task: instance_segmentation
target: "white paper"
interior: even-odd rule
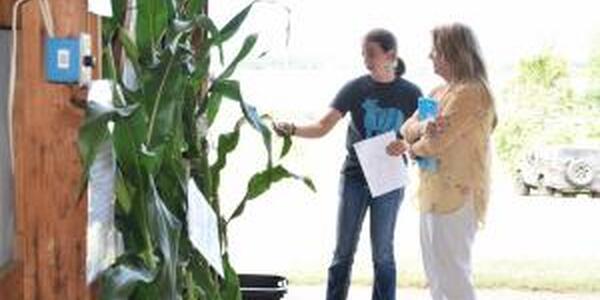
[[[91,82],[89,88],[87,97],[88,101],[92,101],[97,103],[105,107],[110,108],[114,108],[113,101],[113,82],[110,80],[104,80],[95,80]],[[109,130],[112,134],[114,127],[114,122],[110,120],[107,124]]]
[[[116,258],[122,251],[121,237],[116,228],[114,222],[115,200],[115,184],[114,177],[116,165],[113,154],[112,143],[106,142],[101,146],[91,167],[89,175],[88,194],[88,214],[87,237],[86,277],[88,285],[98,278],[98,276],[115,262]]]
[[[408,183],[408,172],[407,167],[402,156],[390,156],[386,151],[387,146],[396,139],[394,132],[388,132],[359,142],[354,144],[358,159],[368,184],[372,197],[376,197],[404,186]]]
[[[88,0],[88,11],[97,15],[105,17],[112,17],[113,13],[112,5],[111,0]]]
[[[224,277],[218,231],[218,220],[215,213],[193,181],[190,180],[188,186],[188,210],[187,214],[188,230],[192,245],[203,255],[208,262],[217,272],[222,277]]]
[[[95,101],[101,104],[109,107],[113,107],[112,101],[113,97],[112,80],[95,80],[91,82],[89,89],[87,97],[89,101]]]

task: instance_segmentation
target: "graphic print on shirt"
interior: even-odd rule
[[[402,111],[394,107],[383,108],[378,105],[379,100],[373,99],[366,99],[362,105],[364,112],[364,118],[363,122],[365,130],[366,136],[365,138],[369,138],[392,130],[397,130],[405,120],[405,117]]]

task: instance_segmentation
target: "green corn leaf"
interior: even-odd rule
[[[228,98],[237,101],[243,101],[241,93],[240,85],[239,81],[234,80],[222,79],[218,79],[213,82],[212,86],[210,91],[219,93]]]
[[[220,291],[222,299],[233,300],[242,300],[240,289],[240,284],[238,276],[234,269],[230,264],[227,254],[223,258],[223,266],[225,274],[225,279]]]
[[[190,16],[194,16],[203,13],[206,2],[206,0],[189,0],[186,4],[186,14]]]
[[[246,119],[252,126],[256,130],[261,134],[263,139],[263,143],[267,151],[268,158],[267,167],[271,169],[272,163],[272,134],[268,127],[264,123],[262,119],[254,106],[248,105],[243,101],[240,101],[240,105],[244,115]]]
[[[160,37],[166,32],[169,16],[167,4],[167,1],[161,0],[145,0],[141,1],[137,1],[137,22],[135,27],[136,35],[136,43],[141,55],[141,60],[145,62],[144,65],[150,65],[154,61],[155,51],[157,50]]]
[[[214,44],[221,44],[225,42],[231,38],[239,29],[247,17],[249,13],[256,1],[253,1],[247,6],[237,14],[221,29],[218,37]]]
[[[156,147],[152,150],[148,149],[146,145],[142,144],[140,156],[142,165],[145,169],[147,173],[153,176],[158,172],[161,167],[165,154],[165,148],[166,148],[165,144]]]
[[[272,134],[268,127],[264,123],[261,117],[254,106],[248,105],[244,100],[241,94],[240,82],[234,80],[216,79],[211,88],[211,92],[219,95],[219,97],[226,97],[232,100],[239,102],[242,113],[251,126],[261,134],[268,156],[268,166],[271,166],[272,162]],[[210,122],[210,117],[214,117],[216,113],[212,114],[210,113],[211,109],[218,111],[218,105],[220,105],[221,98],[218,101],[209,97],[208,107],[209,113],[207,113]]]
[[[147,284],[153,281],[157,274],[144,268],[123,264],[122,264],[107,270],[103,275],[101,283],[101,300],[128,300],[136,288],[140,285],[145,283]]]
[[[210,268],[208,264],[202,256],[196,249],[191,251],[195,254],[191,262],[193,276],[194,280],[200,287],[200,292],[201,296],[200,299],[213,300],[230,300],[221,298],[218,288],[219,284],[213,272]]]
[[[213,82],[211,88],[210,93],[207,99],[206,104],[206,115],[208,122],[209,126],[212,125],[220,109],[223,97],[226,97],[238,101],[243,101],[240,90],[239,82],[232,80],[218,79]]]
[[[108,43],[103,49],[102,70],[102,77],[110,79],[114,82],[121,82],[121,77],[119,72],[117,72],[117,68],[115,63],[114,56],[112,50],[112,43]]]
[[[134,42],[129,35],[126,30],[119,26],[118,31],[118,37],[120,42],[123,47],[128,58],[133,65],[135,70],[138,75],[141,69],[139,64],[140,54],[139,50]]]
[[[287,135],[283,137],[282,151],[281,149],[280,159],[281,159],[287,155],[291,149],[292,145],[292,141],[291,136]],[[270,122],[273,128],[275,126],[273,118],[270,115],[266,114],[261,117],[262,119]]]
[[[103,41],[110,43],[110,42],[114,36],[125,16],[127,5],[127,0],[112,0],[113,16],[109,18],[103,18],[102,27],[102,35]]]
[[[292,141],[291,136],[287,135],[283,137],[283,144],[280,157],[281,158],[285,157],[289,152],[292,146]]]
[[[149,193],[148,206],[148,218],[150,233],[154,242],[156,243],[162,257],[162,266],[158,276],[158,286],[160,286],[161,299],[168,300],[178,300],[177,281],[177,270],[179,258],[179,243],[182,225],[180,221],[168,210],[158,193],[154,181],[151,176],[149,179],[151,192]]]
[[[217,91],[212,91],[214,92],[211,92],[206,101],[206,116],[208,123],[209,126],[211,126],[216,118],[217,115],[220,109],[223,97],[223,94]]]
[[[253,1],[241,11],[237,14],[220,30],[219,34],[215,36],[211,39],[211,43],[217,46],[219,50],[219,56],[221,64],[224,64],[224,53],[222,45],[225,42],[235,35],[247,17],[254,3]]]
[[[247,201],[249,201],[257,198],[266,192],[272,185],[274,183],[286,178],[292,178],[298,180],[300,180],[308,186],[312,191],[316,191],[315,186],[309,178],[296,175],[290,172],[283,166],[279,165],[256,174],[251,178],[248,184],[246,193],[243,199],[229,219],[228,222],[241,215],[245,208]]]
[[[226,69],[218,76],[217,80],[221,80],[229,78],[232,75],[239,64],[251,51],[254,47],[258,39],[258,35],[254,34],[250,34],[252,35],[247,36],[243,43],[243,44],[235,58],[230,63]]]
[[[107,141],[110,136],[107,125],[109,121],[128,117],[139,107],[135,105],[119,108],[111,107],[92,101],[88,103],[86,110],[86,118],[82,126],[79,131],[79,137],[78,144],[80,153],[86,173],[94,160],[99,146],[103,143]]]
[[[227,155],[234,151],[238,144],[240,136],[240,130],[243,123],[243,119],[237,122],[237,123],[233,131],[219,136],[217,150],[217,161],[212,165],[210,169],[213,183],[211,192],[214,196],[218,191],[220,180],[220,174],[222,170],[223,170],[227,163]]]
[[[185,275],[185,290],[186,288],[185,300],[195,300],[199,298],[199,287],[197,287],[194,281],[193,277],[193,273],[186,270],[184,271]]]
[[[177,53],[165,55],[156,70],[149,75],[144,79],[143,83],[145,94],[143,101],[145,104],[145,109],[150,117],[146,139],[146,145],[152,146],[165,142],[172,134],[175,128],[175,124],[181,120],[181,114],[183,103],[184,91],[186,84],[186,79],[187,72],[183,70],[182,66],[177,63],[183,57]]]
[[[130,214],[132,207],[132,196],[135,192],[134,187],[128,186],[125,181],[121,172],[117,171],[115,184],[115,191],[118,207],[121,210],[126,214]]]
[[[194,22],[196,26],[207,31],[209,34],[210,32],[210,38],[209,42],[213,42],[216,36],[220,34],[218,29],[217,27],[212,20],[207,16],[203,14],[202,14],[195,17]]]
[[[116,120],[113,133],[113,143],[119,167],[123,173],[136,187],[140,187],[144,184],[146,176],[142,175],[143,168],[140,157],[143,143],[147,133],[147,116],[143,109],[137,109],[127,120]]]

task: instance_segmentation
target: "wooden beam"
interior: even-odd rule
[[[87,208],[87,199],[76,199],[81,178],[81,166],[77,146],[78,130],[85,114],[71,103],[73,87],[47,83],[44,78],[43,55],[45,35],[37,1],[31,1],[23,6],[21,17],[23,21],[19,39],[17,92],[14,111],[15,157],[15,193],[17,248],[14,268],[0,278],[0,293],[2,300],[79,300],[94,299],[95,292],[86,285],[85,273]],[[99,25],[98,18],[87,13],[87,0],[50,0],[57,37],[76,37],[81,31],[92,34],[95,52],[99,54],[97,42]],[[94,76],[99,77],[99,68],[95,69]],[[4,14],[5,2],[11,0],[1,0]]]
[[[2,299],[12,300],[15,299],[23,299],[22,275],[21,264],[14,263],[4,268],[0,273],[0,295],[2,295]]]
[[[0,27],[10,27],[11,21],[12,8],[13,4],[17,0],[0,0]]]

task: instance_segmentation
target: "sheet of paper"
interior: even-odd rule
[[[218,220],[215,213],[193,181],[191,179],[188,184],[188,210],[187,214],[188,230],[192,244],[205,258],[208,262],[217,272],[222,277],[224,277],[223,267],[218,232]]]
[[[108,142],[101,146],[91,167],[89,175],[88,192],[88,213],[87,236],[86,278],[88,284],[92,283],[104,271],[114,263],[116,258],[122,251],[121,237],[116,228],[114,223],[115,199],[115,184],[114,177],[116,165],[114,158],[112,147],[112,143]]]
[[[110,80],[96,80],[92,81],[89,88],[87,97],[88,101],[92,101],[97,103],[108,108],[114,107],[113,102],[113,82]],[[109,121],[107,125],[110,132],[112,133],[114,128],[114,121]]]
[[[395,140],[395,132],[388,132],[359,142],[354,144],[358,159],[366,179],[372,196],[376,197],[405,186],[408,182],[408,172],[407,167],[402,156],[391,156],[386,153],[386,148],[391,142]]]
[[[89,88],[87,97],[89,101],[95,101],[101,104],[111,107],[113,106],[112,102],[113,96],[112,84],[111,80],[93,80]]]
[[[111,0],[88,0],[88,11],[91,13],[97,14],[97,15],[105,17],[112,17],[113,13],[112,4]]]

